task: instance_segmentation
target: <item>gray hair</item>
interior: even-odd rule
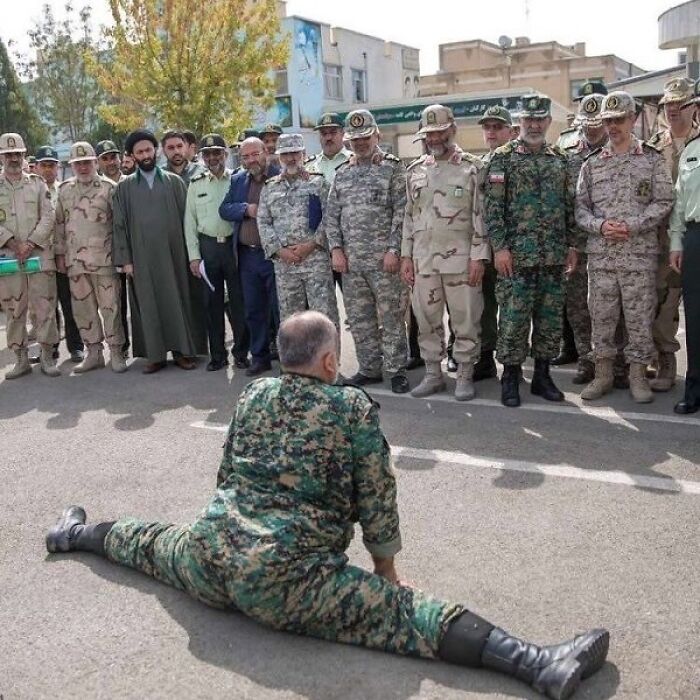
[[[305,311],[293,314],[280,324],[277,340],[277,346],[281,366],[288,368],[298,368],[307,367],[313,364],[323,352],[335,350],[337,346],[337,331],[334,325],[327,316],[319,312],[313,311]]]

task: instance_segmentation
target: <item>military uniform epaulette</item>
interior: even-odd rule
[[[583,158],[584,162],[600,153],[603,149],[603,147],[602,146],[592,151]]]
[[[396,162],[400,162],[400,158],[390,153],[384,153],[384,160],[388,160]]]
[[[410,170],[419,164],[425,161],[425,160],[427,156],[424,154],[412,161],[407,167],[407,171]]]
[[[576,140],[578,141],[573,142],[573,143],[563,147],[563,151],[566,152],[576,149],[578,149],[581,143],[581,139]]]
[[[58,183],[58,188],[60,189],[69,184],[73,184],[76,182],[76,178],[72,176],[72,178],[67,179]]]
[[[335,170],[338,171],[345,166],[347,166],[350,164],[350,160],[346,160],[335,167]]]
[[[515,151],[517,141],[513,140],[495,149],[493,153],[494,156],[501,155],[508,155]]]
[[[645,143],[650,146],[655,147],[661,140],[662,136],[662,132],[657,132],[651,136]]]
[[[195,176],[190,179],[190,183],[191,183],[195,182],[204,178],[208,171],[200,171],[202,172],[198,172]]]
[[[569,134],[575,132],[579,130],[579,127],[577,127],[571,126],[561,131],[559,135],[560,137],[565,134]]]
[[[30,179],[34,179],[41,180],[43,183],[43,178],[40,176],[34,173],[27,173],[27,174]]]
[[[474,155],[468,152],[463,151],[461,155],[462,162],[466,161],[475,165],[479,168],[484,167],[484,164],[480,157]]]
[[[318,158],[318,154],[314,154],[309,156],[303,161],[304,165],[305,165],[314,161]]]
[[[658,153],[662,153],[663,152],[662,148],[658,146],[655,144],[649,142],[645,142],[642,144],[642,148],[654,152]]]

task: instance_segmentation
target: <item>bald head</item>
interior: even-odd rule
[[[337,370],[337,347],[338,339],[336,327],[324,314],[312,310],[294,314],[281,323],[278,334],[277,345],[281,365],[285,371],[316,376],[330,382],[334,381]]]
[[[244,168],[250,172],[253,177],[258,178],[262,177],[265,173],[267,162],[267,153],[262,140],[256,137],[246,138],[241,144],[239,152],[241,161]]]

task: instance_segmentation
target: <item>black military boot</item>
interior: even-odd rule
[[[531,393],[540,396],[546,400],[559,402],[564,400],[564,395],[556,386],[551,378],[549,366],[550,361],[542,359],[535,359],[535,369],[531,384]]]
[[[571,697],[579,685],[581,680],[589,677],[599,670],[605,662],[609,646],[609,631],[600,628],[577,636],[572,640],[555,645],[541,647],[510,636],[502,629],[494,628],[487,639],[482,656],[482,663],[485,668],[496,670],[523,681],[539,692],[554,700],[565,700]]]
[[[591,383],[595,376],[595,366],[592,361],[585,359],[580,359],[578,365],[577,371],[572,380],[572,383],[578,385]]]
[[[115,521],[99,523],[95,525],[86,525],[86,512],[81,506],[71,506],[65,510],[57,523],[49,531],[46,536],[46,547],[50,553],[76,551],[86,551],[105,556],[104,541]]]
[[[478,381],[491,378],[495,378],[497,375],[497,370],[496,365],[492,351],[482,351],[478,360],[474,367],[474,373],[473,380]]]
[[[519,392],[519,383],[521,375],[521,366],[518,364],[506,364],[503,368],[501,379],[502,389],[501,401],[504,406],[509,407],[518,407],[521,403]]]
[[[562,333],[562,341],[559,354],[555,358],[551,360],[551,364],[557,366],[575,363],[578,359],[578,353],[576,349],[573,331],[564,313]]]

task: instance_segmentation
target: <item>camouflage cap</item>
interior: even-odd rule
[[[293,134],[284,134],[280,135],[277,145],[276,153],[279,155],[287,153],[291,153],[303,151],[305,150],[305,143],[302,134],[295,133]]]
[[[375,133],[378,129],[374,116],[367,109],[359,109],[350,112],[345,119],[345,138],[350,140],[369,137]]]
[[[602,126],[602,120],[600,116],[604,95],[598,94],[592,94],[585,97],[581,100],[580,106],[577,118],[583,126],[594,127]]]
[[[608,94],[607,88],[603,82],[599,80],[588,80],[581,85],[578,90],[577,96],[572,100],[577,102],[589,95],[595,94],[599,94],[604,96]]]
[[[338,127],[342,128],[344,125],[342,120],[339,114],[334,112],[329,112],[321,115],[321,116],[313,130],[318,130],[325,127]]]
[[[76,142],[71,146],[69,159],[69,163],[72,163],[80,161],[94,160],[98,159],[91,144],[87,142]]]
[[[95,153],[98,158],[103,155],[110,153],[121,153],[120,149],[116,145],[113,141],[109,140],[102,140],[97,143],[95,147]]]
[[[694,90],[694,84],[692,79],[684,77],[678,77],[672,79],[665,83],[663,95],[659,101],[659,105],[663,105],[668,103],[679,102],[685,103],[693,96]]]
[[[259,136],[261,137],[266,134],[276,134],[280,135],[284,132],[280,125],[273,123],[267,123],[263,128],[259,130]]]
[[[57,151],[49,145],[45,145],[37,149],[35,157],[36,157],[36,162],[49,161],[59,162],[59,159]]]
[[[10,132],[0,135],[0,154],[15,153],[26,153],[26,148],[22,137],[17,133]]]
[[[694,85],[693,93],[686,102],[681,106],[684,108],[690,106],[694,104],[700,104],[700,79],[697,79]]]
[[[423,126],[420,132],[426,134],[430,132],[442,131],[446,130],[455,123],[453,111],[450,108],[439,104],[428,105],[422,112],[421,119]]]
[[[484,114],[482,116],[477,122],[482,125],[485,121],[490,120],[500,121],[508,125],[512,125],[512,118],[508,109],[500,105],[493,105],[485,110]]]
[[[220,134],[212,133],[204,135],[202,138],[199,145],[199,151],[219,149],[226,149],[226,143],[223,137]]]
[[[605,96],[602,102],[600,116],[601,119],[607,119],[624,117],[631,113],[636,113],[636,105],[634,99],[629,93],[622,91],[614,91]]]
[[[522,96],[522,108],[519,113],[520,118],[526,117],[537,118],[545,118],[551,116],[551,99],[545,95],[539,94],[528,94]]]

